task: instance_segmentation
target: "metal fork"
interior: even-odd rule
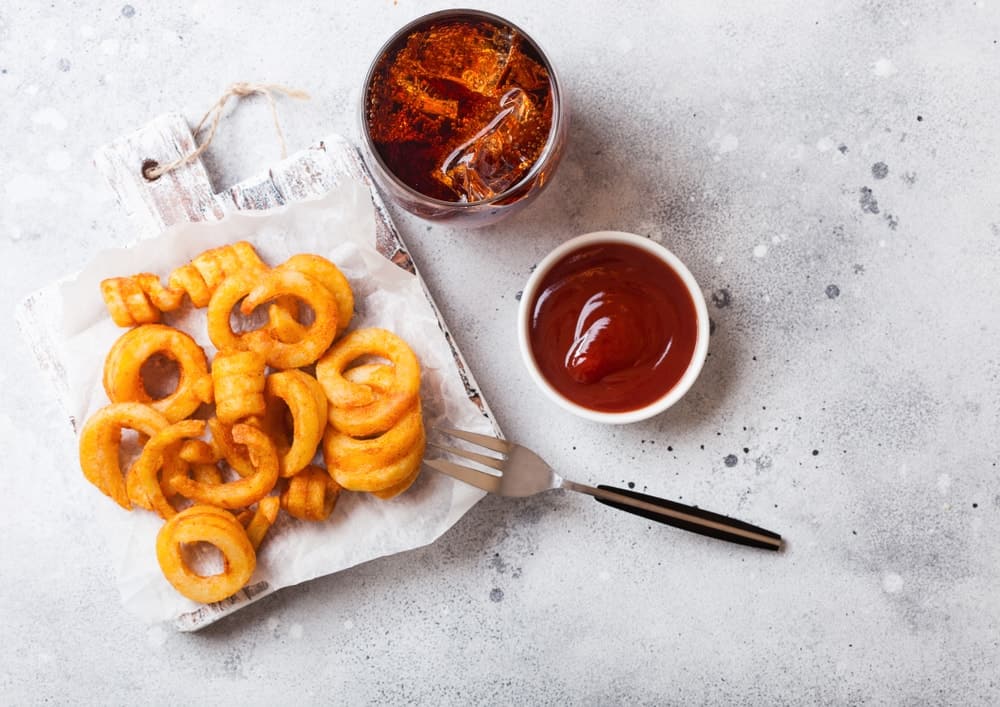
[[[502,454],[498,457],[431,442],[427,445],[498,471],[499,476],[439,458],[423,462],[440,472],[494,494],[512,497],[526,497],[551,489],[562,488],[589,495],[604,504],[633,514],[692,532],[744,545],[776,551],[783,547],[781,535],[747,523],[694,507],[636,492],[603,485],[593,487],[560,477],[541,457],[526,447],[485,435],[458,430],[437,428],[441,432]]]

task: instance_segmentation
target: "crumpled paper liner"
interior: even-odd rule
[[[88,416],[109,402],[101,384],[104,359],[112,343],[125,331],[112,323],[100,296],[99,281],[106,277],[150,271],[163,277],[204,250],[240,240],[251,241],[267,264],[276,265],[295,253],[317,253],[335,262],[349,279],[356,297],[356,312],[351,328],[378,326],[394,331],[410,344],[421,362],[423,411],[427,427],[448,426],[492,434],[491,424],[468,397],[450,348],[419,280],[375,251],[374,211],[367,187],[347,179],[321,200],[297,203],[261,214],[231,214],[220,222],[181,224],[131,247],[101,252],[77,277],[58,283],[62,307],[61,331],[54,354],[67,373],[69,384],[63,403],[80,428]],[[343,492],[331,518],[323,523],[306,523],[283,515],[262,544],[256,570],[245,593],[208,610],[178,594],[163,577],[155,557],[155,539],[162,522],[158,516],[139,508],[127,513],[95,488],[89,489],[97,520],[105,532],[124,607],[146,622],[178,620],[179,625],[194,629],[274,590],[336,572],[373,559],[426,545],[438,538],[483,496],[483,492],[425,468],[411,490],[387,502],[370,495]],[[165,316],[165,321],[192,335],[211,357],[215,353],[205,329],[205,311],[186,306],[181,312]]]

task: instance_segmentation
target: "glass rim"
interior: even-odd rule
[[[393,184],[419,200],[431,205],[461,210],[496,204],[531,182],[546,165],[555,149],[559,130],[563,116],[561,91],[556,72],[549,58],[535,40],[518,25],[502,17],[482,10],[457,8],[437,11],[423,15],[409,22],[395,32],[379,49],[370,65],[365,77],[360,108],[361,126],[365,146],[370,156]],[[490,198],[474,201],[448,201],[429,196],[415,189],[401,180],[387,165],[375,147],[370,131],[367,113],[369,93],[373,77],[381,59],[395,42],[421,25],[434,19],[469,17],[486,19],[498,24],[509,27],[522,36],[538,54],[548,72],[553,99],[552,118],[549,132],[541,152],[529,170],[518,180],[502,192]]]

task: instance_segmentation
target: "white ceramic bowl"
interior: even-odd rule
[[[625,424],[650,418],[666,410],[678,401],[691,387],[702,369],[707,354],[709,338],[709,319],[706,304],[700,288],[687,267],[669,250],[648,238],[630,233],[615,231],[600,231],[579,236],[569,240],[557,247],[540,262],[528,280],[522,295],[518,317],[518,339],[523,361],[535,383],[553,401],[565,409],[585,419],[610,424]],[[542,374],[535,360],[530,342],[529,331],[531,312],[539,286],[551,268],[569,254],[583,247],[603,243],[619,243],[634,246],[661,260],[678,275],[686,287],[694,304],[697,321],[697,337],[692,358],[680,380],[662,397],[643,407],[625,412],[606,412],[589,409],[569,400],[557,391]]]

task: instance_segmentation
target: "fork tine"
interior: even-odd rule
[[[508,442],[490,436],[459,430],[449,428],[437,427],[436,430],[487,448],[499,452],[504,453],[509,452],[512,447]]]
[[[503,471],[504,465],[503,460],[450,446],[438,444],[428,441],[427,445],[446,452],[471,460],[498,470]]]
[[[496,476],[441,459],[425,460],[424,464],[440,472],[491,493],[499,494],[500,477]]]

